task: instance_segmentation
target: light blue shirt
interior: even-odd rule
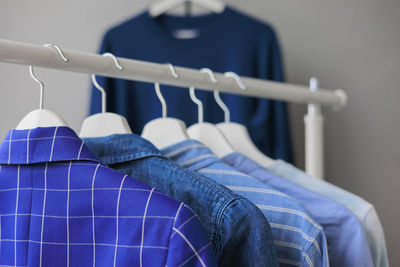
[[[240,172],[219,160],[209,149],[200,143],[192,140],[187,140],[171,146],[162,151],[166,156],[177,162],[182,166],[200,173],[211,178],[217,182],[242,195],[254,203],[264,214],[270,223],[273,238],[278,260],[280,266],[329,266],[329,262],[325,235],[321,226],[315,220],[308,210],[294,199],[276,190],[254,178]]]
[[[299,201],[309,210],[323,227],[327,240],[330,259],[330,265],[337,267],[353,266],[374,267],[366,236],[360,222],[352,212],[343,206],[334,201],[289,181],[279,177],[265,169],[250,159],[239,153],[233,153],[224,157],[223,161],[242,172],[243,172],[282,192],[287,194]]]
[[[354,194],[325,181],[313,178],[294,166],[281,160],[278,160],[267,169],[279,176],[302,186],[331,199],[343,205],[354,213],[361,222],[366,233],[373,261],[375,266],[385,267],[389,266],[386,244],[383,228],[376,211],[373,205],[360,197]]]

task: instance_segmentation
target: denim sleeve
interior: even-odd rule
[[[170,267],[177,266],[199,266],[206,267],[204,266],[217,267],[216,261],[211,243],[208,239],[206,234],[197,216],[188,206],[182,204],[178,210],[174,220],[174,224],[171,233],[166,266]]]
[[[221,253],[223,259],[229,259],[229,262],[220,261],[220,266],[240,267],[244,266],[251,267],[274,266],[278,266],[275,251],[273,245],[273,240],[269,223],[259,209],[254,206],[251,202],[244,198],[239,198],[225,206],[220,218],[220,224],[223,224],[224,237],[231,237],[221,241],[223,249]]]

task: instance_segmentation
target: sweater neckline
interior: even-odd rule
[[[230,18],[234,11],[229,7],[225,7],[224,11],[219,14],[215,13],[188,17],[165,14],[163,14],[153,19],[147,10],[144,15],[147,24],[152,28],[151,29],[172,42],[179,43],[189,43],[207,40],[215,40],[223,35],[229,25]],[[173,36],[173,30],[194,30],[199,32],[198,36],[194,38],[190,38],[186,39],[182,38],[177,38]]]

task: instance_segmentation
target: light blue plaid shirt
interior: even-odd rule
[[[169,266],[216,266],[212,248],[199,220],[189,207],[129,177],[111,169],[100,162],[69,127],[50,127],[27,130],[11,130],[0,147],[0,266]]]
[[[385,267],[389,266],[386,243],[383,228],[377,213],[373,205],[360,197],[339,187],[322,180],[311,177],[301,170],[288,163],[278,159],[273,165],[269,166],[268,170],[275,174],[292,182],[298,184],[333,200],[343,205],[354,213],[358,218],[362,224],[367,236],[368,242],[370,248],[374,266]]]
[[[322,227],[315,221],[309,211],[292,198],[247,175],[242,173],[222,162],[206,147],[197,141],[187,140],[169,147],[162,151],[166,156],[177,162],[182,166],[198,172],[213,179],[219,183],[242,195],[254,203],[264,214],[270,223],[271,228],[278,259],[280,266],[329,266],[329,263],[326,240]]]

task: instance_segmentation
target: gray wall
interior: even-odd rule
[[[400,202],[398,171],[400,144],[399,102],[400,98],[400,30],[400,2],[396,0],[349,0],[327,1],[312,0],[292,1],[275,0],[271,1],[255,0],[246,1],[232,0],[226,1],[247,13],[273,24],[279,33],[284,53],[287,78],[289,82],[306,85],[311,74],[318,77],[323,88],[344,88],[351,99],[345,111],[335,112],[325,109],[326,119],[326,137],[327,179],[332,182],[365,198],[375,205],[385,228],[392,266],[400,266],[400,256],[397,252],[400,245],[400,232],[396,229],[400,222],[400,210],[397,206]],[[95,52],[102,33],[111,25],[123,20],[138,12],[147,5],[146,1],[129,0],[101,1],[88,0],[52,1],[48,0],[30,1],[2,0],[0,6],[0,38],[37,43],[53,42],[65,48]],[[75,130],[79,130],[80,125],[86,114],[89,94],[89,78],[85,75],[38,69],[37,74],[46,84],[45,107],[61,115]],[[3,138],[9,128],[13,128],[26,113],[38,106],[38,88],[29,77],[27,67],[0,63],[0,138]],[[298,167],[304,165],[303,130],[302,117],[305,111],[305,106],[290,105],[292,129]]]

